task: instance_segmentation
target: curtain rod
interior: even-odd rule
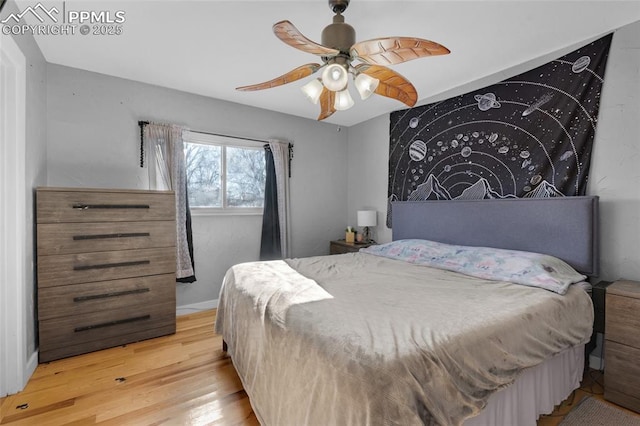
[[[245,140],[249,140],[257,142],[267,143],[268,145],[269,141],[268,140],[245,137],[208,132],[203,131],[189,130],[191,132],[209,135],[225,137],[236,139]],[[141,120],[137,122],[140,129],[140,167],[144,167],[144,126],[150,124],[150,122]],[[289,159],[288,157],[289,165],[289,177],[291,177],[291,161],[293,157],[293,143],[289,143]]]
[[[232,135],[221,134],[217,133],[201,131],[194,130],[190,130],[191,132],[196,133],[208,135],[218,136],[230,138],[235,139],[248,140],[252,141],[265,143],[269,143],[269,141],[267,140],[253,138],[236,136]]]
[[[190,131],[196,133],[210,135],[214,136],[218,136],[236,139],[245,140],[255,141],[256,142],[269,143],[269,141],[264,139],[258,139],[254,138],[237,136],[218,133],[209,132],[187,129]],[[138,121],[138,125],[140,126],[141,130],[146,125],[151,123],[148,121]]]

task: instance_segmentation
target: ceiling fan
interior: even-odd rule
[[[290,22],[286,20],[276,23],[273,27],[274,35],[287,44],[305,52],[320,56],[323,64],[311,63],[300,66],[285,74],[266,82],[235,88],[241,91],[253,91],[271,88],[296,81],[311,75],[324,68],[321,77],[313,80],[303,86],[302,90],[313,104],[320,102],[321,111],[318,120],[322,120],[330,116],[337,110],[346,110],[354,104],[347,87],[349,74],[353,75],[356,88],[362,99],[366,99],[373,93],[398,100],[410,107],[414,106],[418,97],[416,89],[407,79],[385,65],[392,65],[427,56],[442,55],[450,53],[449,49],[435,42],[423,39],[410,37],[390,37],[373,39],[356,43],[354,28],[345,22],[342,14],[349,5],[350,0],[328,0],[330,8],[335,14],[332,23],[322,30],[321,45],[307,38]],[[354,61],[361,62],[354,65]]]

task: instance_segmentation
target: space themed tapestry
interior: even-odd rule
[[[606,63],[612,35],[610,34],[560,58],[527,72],[488,87],[439,102],[392,113],[390,119],[390,146],[387,226],[391,227],[390,205],[394,201],[547,197],[584,195],[585,191]]]

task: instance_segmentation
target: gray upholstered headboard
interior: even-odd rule
[[[511,199],[396,202],[392,204],[394,240],[412,238],[432,240],[450,244],[491,247],[536,252],[552,255],[563,260],[582,273],[594,276],[599,274],[598,197],[590,196],[572,197]]]

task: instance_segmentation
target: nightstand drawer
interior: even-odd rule
[[[111,223],[107,222],[93,223],[66,223],[38,224],[37,229],[38,239],[37,249],[40,256],[47,255],[80,253],[163,247],[170,247],[175,246],[175,222],[169,221],[152,221],[148,222],[133,222]]]
[[[330,254],[338,254],[351,253],[359,250],[357,249],[340,244],[336,244],[332,242],[330,246]]]
[[[609,292],[606,297],[606,306],[607,311],[605,331],[605,338],[626,345],[640,348],[640,299],[616,295]],[[640,364],[640,357],[637,362]]]
[[[124,191],[115,192],[106,190],[76,191],[69,190],[41,189],[37,195],[37,206],[38,212],[37,223],[78,222],[144,221],[157,220],[175,220],[175,200],[172,192]]]
[[[605,352],[605,399],[633,410],[640,412],[640,337],[638,331],[640,327],[640,319],[637,315],[640,311],[640,282],[625,280],[619,280],[607,287],[606,301],[605,340],[604,344]]]
[[[343,240],[334,240],[330,242],[330,255],[336,254],[340,254],[358,252],[360,249],[368,247],[376,243],[348,243]]]
[[[149,275],[175,273],[175,247],[166,248],[114,251],[64,255],[38,256],[38,287],[57,286],[89,282],[104,281]]]
[[[75,284],[71,285],[41,288],[38,292],[39,296],[38,312],[40,321],[55,318],[88,314],[100,311],[125,308],[130,308],[132,312],[142,307],[169,301],[175,304],[175,274],[160,275],[134,278],[120,280]]]
[[[606,361],[605,376],[605,398],[611,401],[618,403],[636,411],[640,411],[640,349],[622,345],[612,341],[607,340],[605,343],[605,357]],[[625,405],[633,402],[635,399],[636,405],[631,406]],[[615,398],[619,394],[626,396],[625,398]]]

